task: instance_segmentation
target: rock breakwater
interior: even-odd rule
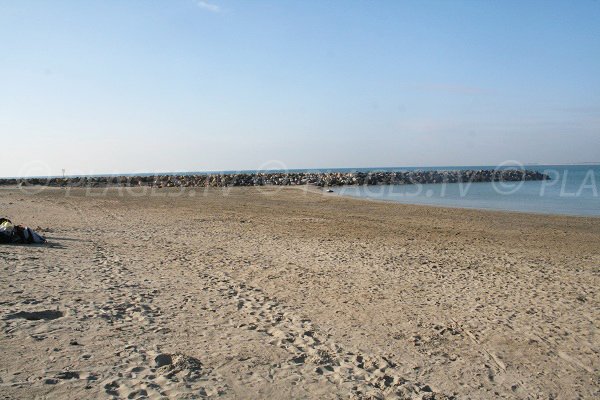
[[[254,186],[275,185],[279,186],[294,185],[333,186],[358,185],[390,185],[474,182],[489,182],[498,181],[502,182],[533,181],[550,179],[547,175],[536,171],[511,169],[501,170],[485,169],[481,170],[448,170],[383,172],[377,171],[363,172],[287,172],[241,173],[213,174],[136,176],[92,176],[84,177],[0,179],[0,185],[17,185],[28,186],[37,185],[57,187],[96,187],[119,186],[146,186],[162,188],[167,187],[207,187]]]

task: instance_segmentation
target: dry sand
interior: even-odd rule
[[[121,190],[46,189],[34,195],[14,189],[0,189],[0,213],[32,227],[47,228],[48,246],[0,246],[0,324],[0,394],[5,398],[144,398],[192,398],[220,396],[226,398],[444,398],[444,394],[461,398],[592,398],[600,396],[599,326],[600,322],[600,219],[491,212],[412,206],[344,198],[295,189],[243,188],[186,192],[161,190],[153,196]]]

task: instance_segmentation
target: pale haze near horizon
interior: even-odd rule
[[[510,159],[526,163],[576,163],[600,161],[600,1],[485,2],[457,1],[155,1],[21,1],[0,1],[0,136],[2,147],[0,176],[60,175],[63,168],[70,174],[85,174],[297,168],[494,165]]]

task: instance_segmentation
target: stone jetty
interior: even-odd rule
[[[391,185],[472,182],[487,182],[498,181],[505,182],[545,180],[550,178],[545,174],[536,171],[516,169],[497,170],[485,169],[483,170],[444,170],[406,171],[334,172],[271,172],[173,175],[135,176],[89,176],[58,178],[40,178],[0,179],[0,185],[19,185],[26,186],[39,185],[57,187],[96,187],[119,186],[147,186],[160,188],[171,187],[211,187],[285,185],[341,186],[350,185]]]

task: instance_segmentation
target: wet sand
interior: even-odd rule
[[[43,246],[0,246],[0,324],[0,394],[8,398],[107,398],[213,397],[236,398],[481,398],[592,398],[600,396],[600,253],[600,219],[439,208],[367,201],[293,188],[216,188],[197,192],[163,189],[144,195],[134,190],[47,189],[35,194],[4,188],[0,190],[0,211],[15,222],[43,228],[50,244]]]

